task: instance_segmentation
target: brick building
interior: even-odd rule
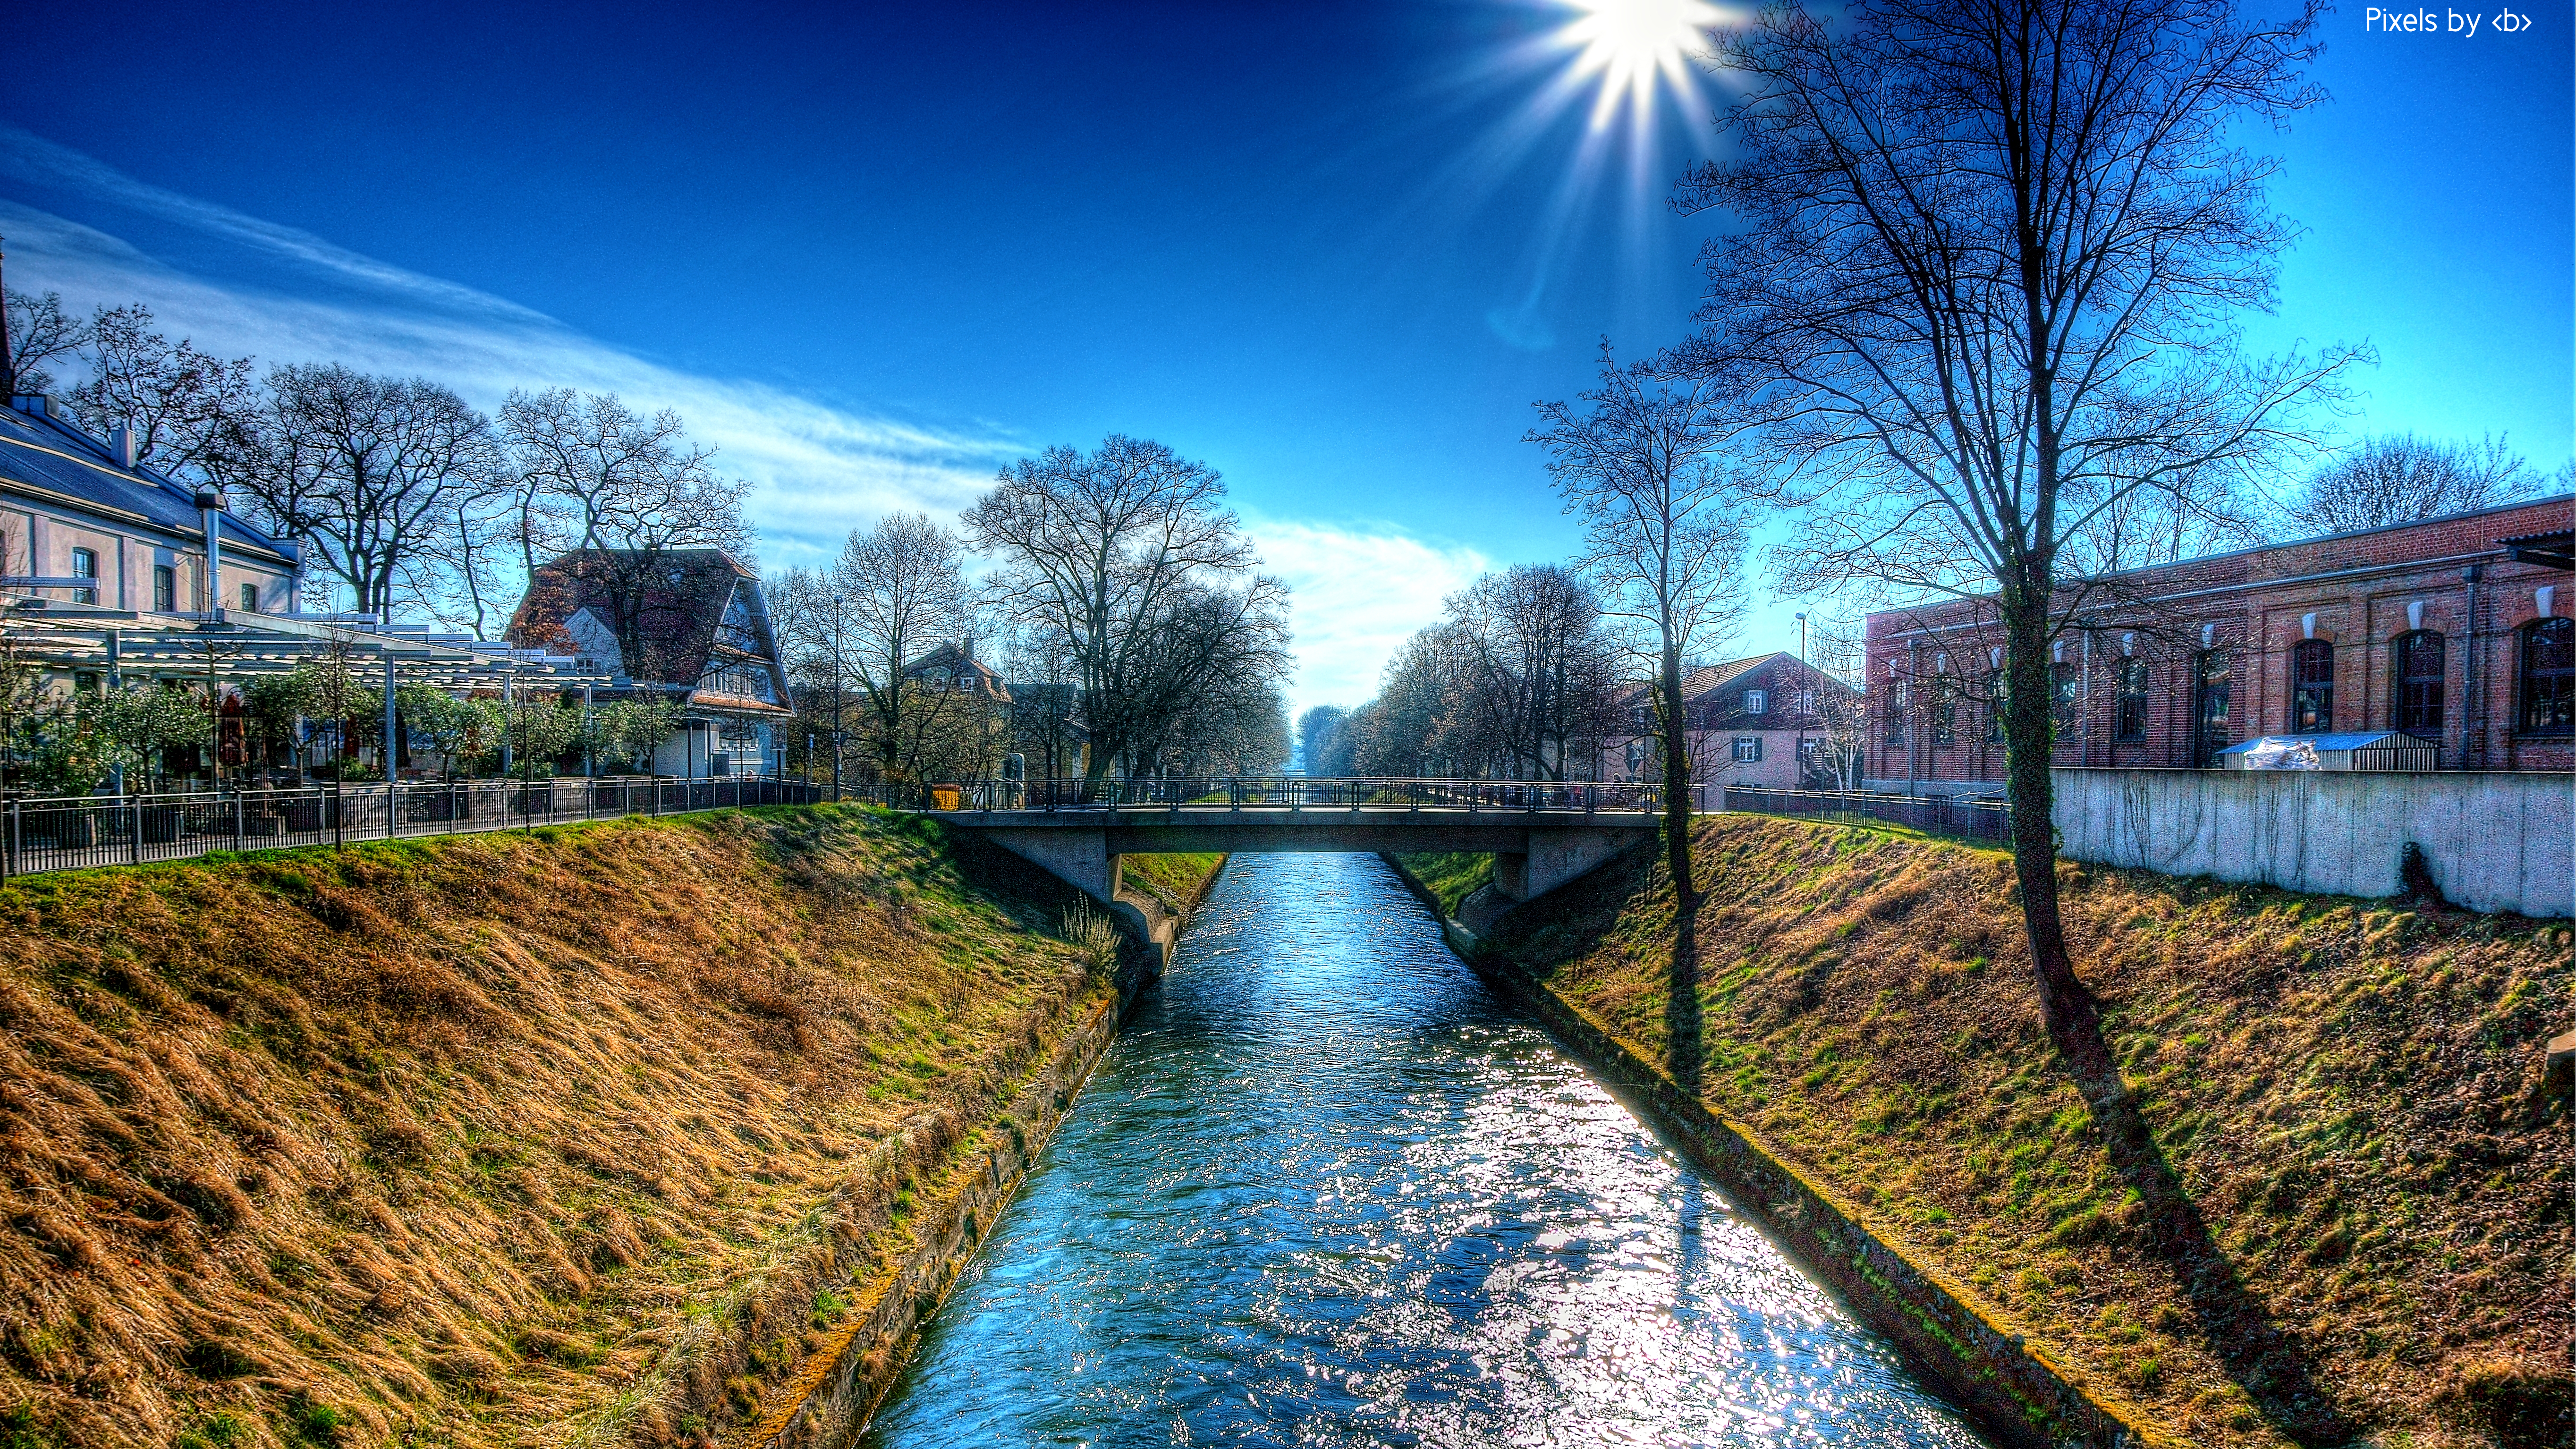
[[[2206,769],[2229,743],[2257,738],[2395,730],[2436,745],[2440,769],[2569,770],[2576,764],[2576,590],[2569,587],[2576,495],[2564,495],[2423,521],[2223,554],[2088,580],[2053,648],[2057,765]],[[2001,637],[1990,603],[1954,601],[1870,615],[1865,638],[1871,721],[1865,768],[1874,786],[1949,790],[2003,780],[2004,748],[1995,706]]]

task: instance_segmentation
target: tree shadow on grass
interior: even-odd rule
[[[2143,1247],[2173,1272],[2194,1314],[2201,1340],[2274,1428],[2296,1442],[2317,1449],[2348,1444],[2361,1433],[2321,1385],[2303,1343],[2273,1322],[2266,1304],[2246,1286],[2163,1153],[2133,1095],[2123,1085],[2105,1091],[2080,1083],[2113,1168],[2141,1200]]]
[[[1668,1068],[1674,1081],[1695,1099],[1701,1094],[1704,1066],[1696,920],[1699,904],[1697,892],[1686,892],[1679,896],[1668,978],[1666,1018]]]

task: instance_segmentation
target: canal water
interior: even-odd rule
[[[1176,967],[1138,1009],[944,1308],[864,1442],[881,1449],[971,1445],[1871,1445],[1950,1446],[1985,1442],[1729,1206],[1724,1197],[1531,1024],[1516,1016],[1445,948],[1436,922],[1375,856],[1236,856],[1186,937]]]

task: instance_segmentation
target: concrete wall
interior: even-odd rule
[[[2576,914],[2576,777],[2560,774],[2452,771],[2418,774],[2270,771],[2125,770],[2064,768],[2055,770],[2054,825],[2068,859],[2321,893],[2379,897],[2401,894],[2400,861],[2405,844],[2416,843],[2446,900],[2477,910],[2553,918]]]

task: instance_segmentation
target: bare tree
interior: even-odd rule
[[[137,303],[97,310],[85,330],[82,352],[92,375],[68,394],[69,408],[86,429],[104,439],[120,424],[133,430],[135,462],[174,477],[215,475],[222,456],[239,449],[261,403],[250,358],[226,360],[151,330],[153,317],[149,307]]]
[[[1473,729],[1479,740],[1476,750],[1514,778],[1559,780],[1590,777],[1598,761],[1600,740],[1614,722],[1620,694],[1617,642],[1607,628],[1595,589],[1573,571],[1554,565],[1521,565],[1481,577],[1446,604],[1469,670],[1449,711],[1453,723]],[[1589,754],[1578,775],[1569,771],[1578,752]]]
[[[906,711],[950,713],[948,696],[905,689],[905,668],[932,647],[963,634],[966,600],[962,546],[956,534],[920,513],[887,515],[868,531],[853,530],[827,577],[831,593],[838,601],[839,623],[829,656],[843,688],[852,688],[871,716],[870,744],[882,775],[897,777],[908,739],[917,743],[931,721],[917,721],[907,729]]]
[[[2504,437],[2484,436],[2474,445],[2419,439],[2410,433],[2369,438],[2312,476],[2284,508],[2284,520],[2296,536],[2315,536],[2357,531],[2494,506],[2534,495],[2545,483],[2541,475],[2510,450]]]
[[[5,332],[0,334],[6,345],[0,348],[0,394],[50,393],[57,382],[50,365],[60,360],[74,358],[87,341],[83,324],[64,313],[59,292],[49,291],[39,296],[7,288],[0,300],[0,315],[5,315]]]
[[[1702,377],[1669,377],[1644,364],[1621,367],[1606,340],[1601,347],[1600,388],[1580,395],[1584,412],[1558,401],[1538,405],[1545,424],[1527,437],[1542,448],[1567,509],[1582,519],[1587,532],[1579,565],[1601,584],[1605,609],[1633,625],[1654,678],[1654,716],[1663,758],[1666,858],[1685,923],[1697,896],[1690,861],[1691,764],[1683,680],[1685,659],[1712,652],[1731,634],[1743,608],[1746,533],[1736,488],[1711,457],[1731,437],[1721,386]]]
[[[680,416],[668,410],[644,418],[611,394],[580,394],[563,389],[533,394],[515,392],[506,400],[496,429],[507,459],[496,507],[506,520],[505,535],[527,570],[556,549],[578,551],[577,569],[599,590],[621,651],[631,665],[643,658],[644,619],[655,584],[668,572],[673,553],[713,549],[747,563],[753,552],[753,533],[742,512],[750,485],[717,473],[713,448],[690,443]]]
[[[241,448],[218,462],[219,478],[241,486],[258,514],[277,531],[306,543],[328,572],[349,588],[358,611],[389,611],[401,590],[415,589],[422,571],[433,564],[432,544],[459,498],[486,487],[496,460],[487,421],[450,390],[433,382],[366,375],[339,364],[279,367],[269,377],[269,401]]]
[[[1195,588],[1234,590],[1258,614],[1283,614],[1285,586],[1255,573],[1257,561],[1235,515],[1221,505],[1225,493],[1217,471],[1154,442],[1113,435],[1090,454],[1059,446],[1008,467],[962,519],[974,547],[998,556],[992,586],[995,602],[1020,626],[1058,637],[1070,654],[1090,742],[1083,793],[1093,795],[1109,770],[1162,723],[1155,711],[1242,662],[1217,653],[1161,658],[1184,594]]]
[[[2006,641],[2008,772],[2018,878],[2046,1022],[2090,1102],[2126,1101],[2092,1001],[2073,975],[2058,914],[2050,819],[2049,640],[2085,592],[2064,570],[2071,546],[2112,507],[2145,489],[2188,500],[2293,438],[2289,418],[2355,354],[2247,365],[2234,360],[2234,315],[2269,304],[2274,257],[2288,233],[2262,204],[2267,165],[2234,147],[2231,125],[2282,118],[2315,98],[2298,73],[2314,50],[2315,4],[2283,22],[2245,22],[2222,0],[1865,0],[1828,22],[1780,5],[1720,41],[1719,60],[1745,89],[1722,120],[1730,150],[1683,182],[1683,209],[1727,211],[1734,225],[1705,251],[1708,287],[1692,361],[1748,400],[1782,476],[1813,490],[1799,540],[1780,557],[1786,589],[1820,594],[1864,580],[1909,595],[1993,593]]]

